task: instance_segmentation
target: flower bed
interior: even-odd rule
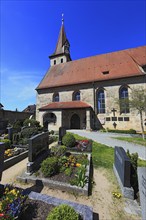
[[[70,151],[77,152],[83,152],[87,153],[90,152],[91,154],[92,150],[92,140],[88,140],[84,139],[86,140],[76,140],[75,146],[74,147],[70,147],[66,148]]]
[[[25,172],[21,177],[17,177],[17,179],[22,181],[25,182],[30,182],[35,184],[38,182],[42,182],[43,184],[52,188],[78,193],[86,195],[88,195],[89,188],[90,172],[90,160],[91,156],[89,153],[88,155],[82,154],[73,154],[67,153],[66,155],[58,157],[55,158],[54,156],[50,157],[43,161],[40,171],[39,169],[35,174],[28,176]]]
[[[21,209],[26,198],[26,195],[24,195],[23,190],[16,188],[10,185],[5,185],[3,191],[2,195],[0,199],[0,220],[9,219],[7,220],[12,220],[18,218],[21,211]]]
[[[81,219],[86,220],[93,220],[93,211],[91,207],[84,205],[73,202],[66,200],[61,199],[49,196],[48,196],[40,193],[32,192],[28,195],[29,199],[30,199],[34,201],[33,204],[36,202],[38,205],[38,202],[45,202],[43,204],[45,203],[45,208],[47,203],[49,205],[48,207],[52,209],[54,206],[58,206],[62,204],[65,204],[70,206],[80,215]],[[42,218],[40,219],[44,219],[46,218]],[[40,203],[41,206],[42,203]],[[46,212],[46,211],[47,210],[43,211]],[[49,206],[52,205],[51,207]],[[22,218],[21,220],[23,220]]]
[[[4,160],[4,170],[5,170],[19,162],[27,157],[28,157],[28,150],[25,150],[25,151],[17,155],[9,157],[9,158]]]

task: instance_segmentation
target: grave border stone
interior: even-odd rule
[[[125,198],[128,198],[134,200],[134,190],[131,186],[130,180],[131,176],[131,164],[130,159],[127,155],[125,151],[122,147],[119,147],[115,146],[114,152],[115,152],[114,156],[114,160],[113,169],[116,176],[121,189],[122,193]]]

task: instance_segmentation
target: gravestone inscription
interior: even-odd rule
[[[138,183],[139,187],[140,201],[142,213],[142,220],[146,220],[146,167],[138,167]]]
[[[4,156],[5,144],[1,142],[0,143],[0,181],[1,181],[3,169],[4,161]]]

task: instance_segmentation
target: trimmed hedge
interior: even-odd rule
[[[73,134],[69,133],[67,133],[63,136],[62,141],[63,145],[65,145],[67,147],[74,147],[76,142],[75,138],[74,138]]]
[[[108,130],[103,129],[100,131],[105,132],[119,133],[132,134],[136,134],[136,130],[132,129],[127,130],[123,130],[111,129],[106,129]]]
[[[46,177],[51,177],[53,175],[57,174],[59,172],[59,168],[58,159],[57,157],[50,157],[46,159],[41,163],[41,170],[45,178]]]

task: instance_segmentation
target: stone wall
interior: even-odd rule
[[[7,127],[8,123],[13,124],[15,121],[20,120],[25,120],[25,119],[30,117],[33,114],[26,112],[21,112],[6,110],[0,109],[0,132],[1,132],[5,131],[6,127]]]

